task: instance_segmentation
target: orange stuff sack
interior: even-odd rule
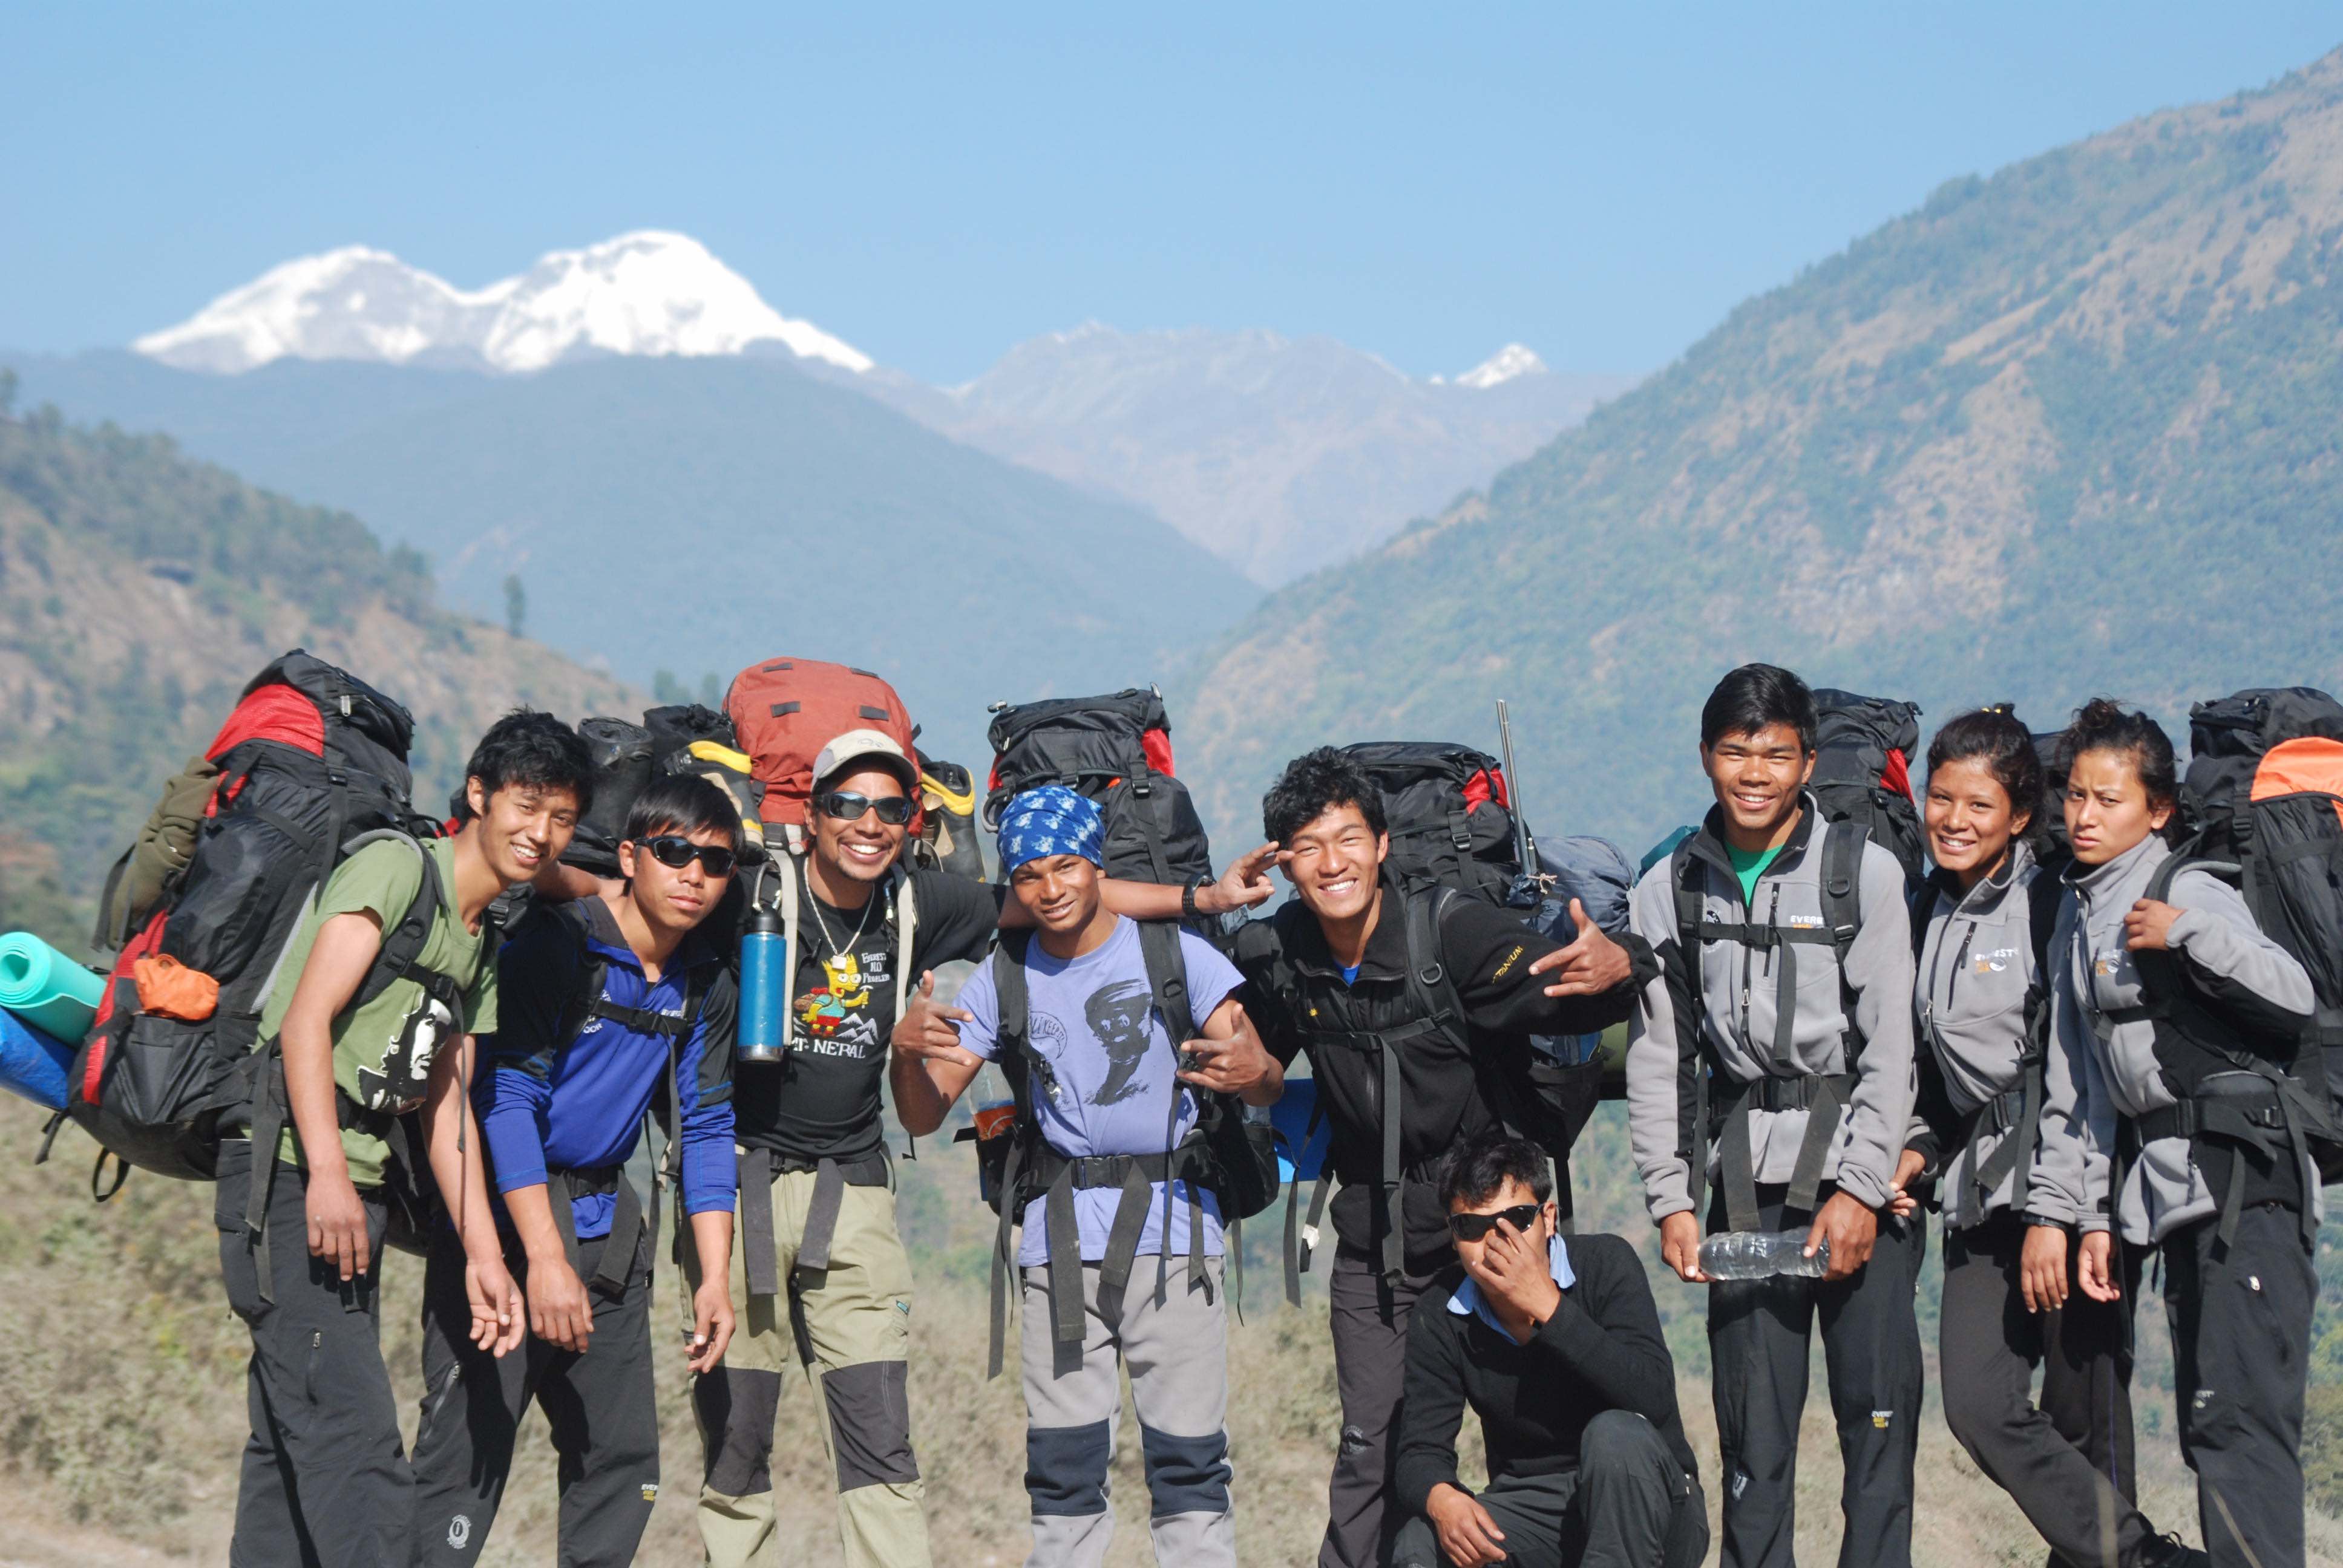
[[[188,968],[166,953],[134,960],[131,976],[137,993],[141,1012],[196,1023],[210,1019],[216,1010],[220,989],[218,981],[205,972]]]

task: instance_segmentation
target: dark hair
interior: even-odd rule
[[[2159,804],[2177,808],[2180,799],[2176,753],[2169,738],[2159,724],[2141,711],[2127,711],[2112,698],[2094,698],[2080,709],[2059,739],[2056,762],[2061,775],[2070,775],[2077,759],[2087,752],[2105,750],[2128,754],[2152,806]],[[2182,826],[2177,809],[2164,830],[2167,841],[2178,835]]]
[[[1450,1152],[1441,1170],[1437,1194],[1443,1211],[1452,1209],[1460,1201],[1469,1204],[1483,1202],[1502,1190],[1509,1180],[1523,1184],[1541,1204],[1553,1195],[1553,1181],[1547,1156],[1535,1144],[1507,1132],[1501,1125],[1493,1125],[1467,1140]]]
[[[580,817],[591,809],[594,772],[589,749],[575,730],[548,713],[518,708],[494,723],[481,738],[466,766],[467,779],[478,779],[486,797],[510,787],[568,790],[574,796]]]
[[[1804,751],[1815,750],[1819,719],[1812,690],[1801,678],[1785,668],[1754,662],[1734,669],[1719,681],[1704,703],[1701,714],[1701,745],[1707,749],[1728,735],[1754,734],[1777,723],[1794,729]]]
[[[2029,823],[2021,837],[2036,841],[2045,831],[2046,776],[2030,732],[2007,707],[1995,707],[1962,713],[1945,724],[1931,739],[1926,759],[1929,772],[1954,761],[1976,760],[1985,762],[2006,795],[2014,811],[2026,813]]]
[[[638,793],[629,806],[624,830],[625,840],[639,841],[664,831],[683,834],[709,829],[725,832],[727,844],[737,853],[740,845],[740,815],[730,798],[713,782],[699,775],[684,774],[658,777]]]
[[[1262,802],[1265,838],[1283,845],[1296,832],[1329,810],[1346,804],[1358,808],[1368,827],[1379,836],[1388,831],[1381,789],[1355,759],[1335,747],[1320,747],[1291,760]]]

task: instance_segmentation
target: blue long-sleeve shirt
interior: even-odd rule
[[[688,987],[704,995],[695,1023],[676,1051],[673,1094],[684,1212],[731,1211],[737,1174],[731,1095],[737,995],[719,945],[694,930],[672,956],[657,982],[649,981],[604,901],[589,897],[532,918],[503,949],[499,960],[500,1015],[498,1034],[483,1041],[486,1069],[474,1087],[474,1101],[498,1193],[546,1183],[550,1171],[593,1170],[621,1165],[631,1156],[670,1061],[669,1039],[589,1014],[581,993],[590,963],[602,966],[601,998],[614,1006],[679,1018],[685,1010]],[[580,1240],[608,1234],[615,1201],[608,1192],[577,1197],[572,1213]]]

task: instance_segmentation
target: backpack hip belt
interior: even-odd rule
[[[780,1292],[772,1187],[781,1174],[814,1172],[816,1181],[797,1255],[796,1269],[811,1271],[828,1270],[845,1187],[888,1187],[892,1181],[891,1162],[884,1151],[845,1161],[825,1157],[813,1161],[779,1155],[769,1149],[738,1147],[738,1186],[744,1272],[750,1295],[778,1296]]]
[[[2213,1140],[2253,1150],[2265,1165],[2273,1165],[2281,1153],[2292,1153],[2297,1172],[2308,1171],[2310,1154],[2306,1133],[2283,1089],[2259,1078],[2238,1086],[2244,1092],[2207,1092],[2131,1118],[2139,1149],[2166,1139]],[[2247,1161],[2233,1147],[2229,1178],[2222,1197],[2217,1236],[2225,1247],[2233,1241],[2242,1208],[2247,1175]],[[2317,1224],[2309,1192],[2304,1191],[2299,1205],[2303,1231],[2308,1244],[2315,1246]]]
[[[1760,1222],[1752,1144],[1753,1112],[1805,1111],[1808,1119],[1785,1198],[1785,1208],[1810,1215],[1816,1210],[1824,1170],[1844,1107],[1850,1103],[1858,1076],[1849,1072],[1787,1077],[1773,1075],[1746,1082],[1733,1082],[1712,1107],[1712,1134],[1718,1143],[1719,1181],[1725,1200],[1728,1229],[1736,1231],[1754,1231]]]
[[[548,1185],[553,1217],[573,1274],[579,1270],[579,1244],[572,1204],[579,1197],[606,1194],[613,1196],[613,1207],[605,1248],[594,1276],[581,1282],[608,1298],[615,1299],[622,1294],[645,1229],[657,1233],[658,1202],[655,1191],[648,1213],[633,1183],[626,1179],[622,1164],[601,1167],[549,1170]]]
[[[1043,1201],[1053,1336],[1059,1342],[1080,1343],[1085,1331],[1081,1286],[1081,1241],[1072,1200],[1073,1191],[1119,1189],[1121,1194],[1101,1265],[1101,1289],[1126,1290],[1157,1182],[1182,1182],[1189,1187],[1190,1212],[1187,1282],[1191,1289],[1207,1282],[1202,1209],[1196,1192],[1212,1190],[1202,1139],[1192,1134],[1172,1151],[1068,1157],[1043,1141],[1033,1151],[1025,1172],[1025,1190],[1039,1189]],[[1165,1244],[1170,1243],[1167,1196]]]
[[[2030,1171],[2037,1141],[2044,1091],[2044,1073],[2042,1059],[2030,1053],[2024,1059],[2022,1082],[1985,1101],[1963,1119],[1959,1133],[1980,1218],[2002,1181],[2016,1174],[2008,1210],[2014,1214],[2025,1213],[2030,1196]],[[2003,1136],[1990,1159],[1979,1159],[1984,1141],[1990,1136]]]

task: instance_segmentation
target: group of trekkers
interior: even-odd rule
[[[1014,1091],[975,1130],[1001,1234],[994,1283],[995,1371],[1008,1284],[1019,1295],[1033,1565],[1101,1563],[1123,1372],[1132,1385],[1157,1562],[1231,1564],[1240,1553],[1226,1412],[1231,1231],[1281,1186],[1269,1115],[1306,1057],[1335,1182],[1328,1308],[1341,1407],[1320,1564],[1691,1566],[1709,1549],[1707,1494],[1676,1406],[1677,1376],[1637,1245],[1574,1228],[1561,1173],[1583,1119],[1540,1087],[1605,1070],[1531,1047],[1626,1025],[1623,1089],[1633,1154],[1667,1269],[1706,1292],[1725,1563],[1788,1565],[1810,1338],[1818,1321],[1845,1473],[1843,1565],[1909,1563],[1923,1366],[1915,1304],[1930,1207],[1943,1211],[1942,1408],[1955,1436],[2066,1564],[2301,1564],[2303,1411],[2321,1179],[2285,1052],[2320,1008],[2310,976],[2224,870],[2173,855],[2182,788],[2162,729],[2104,699],[2080,709],[2050,759],[2006,709],[1966,712],[1936,733],[1918,795],[1932,871],[1918,884],[1879,833],[1817,809],[1817,700],[1794,673],[1755,664],[1727,673],[1703,708],[1697,750],[1715,803],[1642,872],[1613,931],[1574,902],[1558,926],[1398,872],[1384,794],[1354,752],[1322,747],[1292,759],[1263,799],[1264,844],[1215,876],[1110,876],[1111,823],[1090,792],[1041,781],[1001,803],[996,881],[912,863],[921,765],[885,727],[843,729],[806,769],[802,832],[759,855],[736,796],[699,772],[667,773],[632,794],[602,876],[561,864],[595,799],[598,763],[574,728],[526,710],[496,723],[470,757],[451,832],[362,844],[324,879],[268,988],[256,1034],[284,1068],[218,1155],[222,1272],[252,1338],[250,1420],[231,1562],[471,1563],[488,1537],[528,1406],[544,1410],[559,1458],[560,1562],[629,1562],[660,1485],[651,1280],[664,1192],[690,1310],[679,1347],[705,1449],[697,1518],[711,1564],[774,1561],[773,1448],[788,1376],[801,1371],[832,1470],[845,1561],[908,1568],[934,1560],[907,1388],[914,1269],[897,1226],[881,1078],[903,1132],[932,1134],[990,1063]],[[2161,1258],[2184,1459],[2198,1476],[2202,1552],[2158,1532],[2134,1503],[2130,1317],[2148,1254]],[[406,1209],[424,1214],[424,1409],[410,1460],[379,1344],[376,1280]],[[750,863],[788,862],[784,1040],[767,1050],[754,1020],[775,978],[743,954]],[[1485,1436],[1486,1484],[1460,1474],[1457,1438],[1468,1406]],[[1791,1256],[1753,1267],[1714,1247],[1791,1232]],[[531,910],[507,929],[490,910],[525,886]],[[935,971],[977,964],[948,1001]]]

